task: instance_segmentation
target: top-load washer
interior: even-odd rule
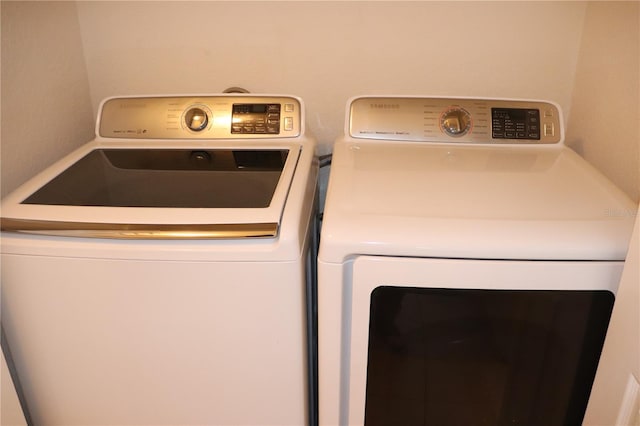
[[[519,100],[374,96],[351,99],[347,109],[345,134],[335,144],[322,228],[318,267],[319,367],[319,419],[321,425],[579,425],[585,410],[631,234],[636,204],[564,144],[563,121],[559,107],[551,102]]]
[[[71,153],[17,189],[2,202],[2,325],[30,416],[35,424],[94,425],[191,424],[224,425],[305,425],[313,396],[309,391],[313,346],[306,329],[314,327],[307,299],[313,298],[317,161],[314,139],[305,132],[305,117],[302,100],[289,96],[227,94],[203,96],[112,97],[101,104],[94,140]]]

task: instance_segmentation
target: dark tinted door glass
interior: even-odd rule
[[[485,425],[581,425],[615,297],[608,291],[521,291],[432,289],[392,287],[379,287],[372,293],[370,321],[365,425],[388,425],[478,426]]]
[[[209,208],[258,208],[269,207],[288,154],[288,150],[158,150],[116,149],[112,150],[94,150],[26,199],[23,203],[30,204],[87,206]]]

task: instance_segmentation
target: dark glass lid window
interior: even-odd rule
[[[568,291],[427,289],[383,286],[375,289],[371,298],[365,417],[365,425],[466,426],[471,425],[501,426],[514,425],[531,426],[580,425],[585,411],[614,302],[614,295],[607,291]]]
[[[264,208],[269,206],[287,158],[288,150],[159,150],[137,149],[99,149],[91,152],[23,201],[23,204],[124,207],[220,208]]]

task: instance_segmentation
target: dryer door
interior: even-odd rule
[[[402,424],[547,425],[581,424],[607,328],[622,264],[614,262],[541,262],[365,257],[354,260],[351,303],[342,314],[350,327],[342,359],[347,360],[348,382],[341,403],[349,424],[384,425]]]

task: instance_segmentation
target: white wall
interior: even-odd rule
[[[103,97],[125,94],[218,92],[231,85],[243,86],[254,92],[281,92],[299,95],[307,102],[309,126],[321,142],[320,153],[327,153],[344,124],[345,101],[356,94],[383,93],[538,98],[558,101],[568,119],[568,143],[636,200],[640,197],[638,167],[638,108],[638,2],[335,2],[327,1],[305,2],[104,2],[82,1],[78,2],[2,2],[2,161],[1,165],[2,195],[91,137],[98,104]]]
[[[639,27],[640,15],[640,2],[594,2],[589,4],[586,13],[571,107],[571,116],[568,124],[567,143],[599,169],[637,202],[640,198],[640,33]]]
[[[284,92],[300,96],[306,101],[310,127],[326,152],[343,127],[346,100],[353,95],[377,93],[539,98],[557,101],[569,112],[585,7],[582,2],[257,2],[78,2],[78,10],[94,109],[105,96],[125,94],[219,92],[230,86],[242,86],[253,92]]]
[[[89,84],[82,50],[76,6],[73,2],[11,2],[3,1],[1,9],[2,58],[1,73],[2,94],[1,103],[1,192],[3,196],[42,169],[92,137],[94,116],[89,94]]]
[[[623,426],[640,425],[640,231],[640,215],[636,219],[635,228],[622,279],[618,292],[608,332],[584,421],[584,426],[601,426],[610,425]]]

